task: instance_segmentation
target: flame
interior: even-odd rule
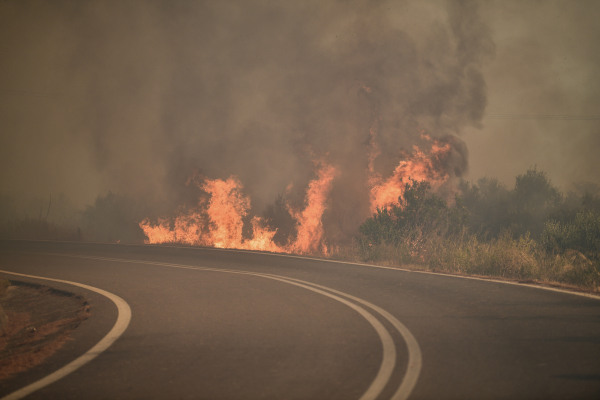
[[[371,212],[375,213],[378,208],[386,208],[398,203],[399,197],[403,195],[406,184],[410,178],[417,181],[428,181],[434,190],[440,187],[449,177],[448,173],[441,166],[446,158],[449,157],[451,150],[450,144],[443,145],[438,141],[432,139],[427,135],[421,134],[421,138],[431,143],[431,149],[428,155],[415,144],[412,154],[403,153],[405,160],[400,161],[398,165],[390,176],[384,180],[381,175],[374,172],[373,165],[373,160],[369,159]],[[373,146],[377,151],[377,147]]]
[[[145,242],[150,244],[167,243],[180,243],[227,248],[306,254],[328,254],[332,251],[325,240],[322,219],[323,214],[326,209],[332,182],[339,173],[338,169],[322,160],[314,161],[317,177],[310,182],[306,192],[303,209],[295,209],[288,205],[287,210],[296,222],[296,238],[285,246],[278,245],[272,240],[278,231],[268,229],[261,218],[254,216],[251,221],[252,233],[250,238],[243,238],[244,217],[248,216],[251,208],[250,198],[243,195],[243,185],[237,177],[232,176],[226,180],[202,178],[196,175],[188,181],[196,184],[211,197],[207,203],[201,200],[196,208],[186,213],[182,212],[175,218],[172,224],[166,219],[159,219],[157,224],[153,226],[147,218],[139,224],[148,238]],[[419,181],[428,181],[435,191],[450,178],[445,166],[451,154],[451,146],[421,133],[421,138],[430,144],[428,152],[415,145],[412,153],[402,152],[403,159],[399,163],[390,176],[385,179],[375,171],[375,162],[381,151],[377,143],[377,133],[380,117],[376,116],[375,120],[370,130],[370,149],[368,155],[368,185],[370,189],[370,210],[374,213],[379,208],[386,208],[398,203],[410,178]],[[286,189],[286,193],[291,192],[291,183]]]
[[[174,229],[170,228],[168,219],[160,218],[157,225],[151,225],[148,219],[143,220],[139,225],[143,230],[144,234],[149,238],[145,242],[149,244],[170,243],[183,243],[193,245],[205,245],[205,240],[203,239],[202,232],[203,225],[202,220],[202,216],[197,213],[193,212],[187,215],[180,215],[174,222]]]
[[[318,167],[317,175],[317,179],[311,181],[305,198],[306,206],[302,213],[288,208],[292,217],[298,222],[297,231],[297,237],[294,243],[290,247],[290,251],[304,254],[318,251],[318,247],[321,245],[324,252],[326,252],[326,248],[322,241],[323,236],[322,215],[326,208],[326,204],[331,186],[332,180],[338,175],[339,171],[334,167],[329,165],[322,161],[316,163]]]
[[[242,244],[243,217],[247,216],[250,205],[250,199],[242,195],[242,185],[238,178],[233,176],[224,181],[219,179],[211,180],[206,179],[201,188],[211,195],[207,212],[211,220],[210,231],[211,241],[214,246],[220,248],[240,248]]]
[[[204,245],[204,240],[202,234],[204,226],[202,220],[202,216],[198,213],[193,212],[189,214],[181,216],[175,220],[175,241],[193,245]]]
[[[253,238],[243,243],[242,249],[255,250],[277,252],[288,252],[287,250],[279,247],[273,242],[273,238],[277,231],[271,231],[266,228],[262,227],[262,218],[254,216],[251,222],[253,229]]]
[[[159,219],[157,225],[152,225],[147,218],[139,224],[148,238],[145,242],[149,244],[170,243],[184,243],[192,245],[204,245],[217,247],[278,252],[294,252],[305,254],[321,251],[327,253],[327,248],[324,243],[321,217],[326,208],[326,204],[332,181],[338,173],[337,169],[322,160],[315,162],[318,177],[310,182],[305,199],[306,207],[301,211],[288,209],[293,218],[297,221],[297,238],[283,248],[272,241],[276,231],[272,231],[265,227],[261,218],[255,216],[251,221],[253,230],[251,239],[243,239],[243,218],[248,215],[250,208],[250,198],[243,195],[243,186],[237,177],[232,176],[226,180],[214,179],[205,179],[200,187],[211,196],[207,207],[203,207],[203,202],[199,203],[198,209],[179,215],[174,221],[172,229],[167,219]],[[202,221],[209,220],[208,226]]]
[[[139,225],[143,229],[144,233],[149,239],[145,242],[149,244],[167,243],[176,242],[176,236],[175,232],[170,229],[168,220],[160,218],[158,221],[158,225],[151,226],[148,219],[143,220]]]
[[[305,254],[321,254],[326,256],[336,249],[325,239],[322,217],[326,209],[333,181],[339,174],[339,170],[322,159],[314,160],[316,178],[310,181],[306,190],[303,208],[295,208],[287,204],[287,211],[296,222],[288,243],[279,245],[273,240],[278,230],[271,230],[260,217],[254,216],[251,220],[252,232],[244,238],[244,224],[251,210],[250,198],[244,195],[242,182],[234,175],[226,179],[208,179],[195,171],[185,185],[194,184],[201,188],[209,197],[200,201],[194,209],[186,212],[180,211],[178,216],[172,221],[162,218],[154,226],[147,218],[139,224],[148,238],[145,242],[150,244],[165,243],[181,243],[204,246]],[[452,156],[451,140],[436,140],[421,132],[420,137],[428,146],[412,146],[412,152],[400,151],[401,159],[390,175],[385,178],[376,169],[376,161],[383,151],[378,142],[381,116],[376,109],[372,109],[373,122],[369,132],[369,146],[367,154],[367,178],[365,184],[369,191],[371,213],[398,204],[410,179],[429,182],[433,190],[439,190],[450,178],[448,167]],[[367,93],[371,93],[371,88],[358,81],[356,85]],[[293,186],[290,182],[285,191],[285,195],[290,196]]]
[[[147,218],[139,224],[148,238],[145,242],[150,244],[167,243],[178,243],[215,247],[306,254],[329,254],[331,250],[324,237],[322,217],[326,209],[332,182],[339,173],[338,169],[322,160],[314,161],[317,177],[310,182],[306,192],[303,209],[295,209],[288,205],[287,210],[296,222],[296,238],[285,246],[279,246],[272,240],[278,231],[268,229],[260,217],[252,217],[252,234],[250,238],[243,238],[244,218],[249,214],[251,207],[250,198],[243,195],[243,185],[237,177],[232,176],[226,180],[202,178],[196,175],[188,181],[196,184],[211,197],[207,203],[201,200],[196,208],[186,213],[181,211],[172,224],[166,219],[159,219],[157,224],[153,226]],[[410,178],[419,181],[428,181],[435,191],[450,178],[444,167],[452,151],[449,143],[445,144],[421,133],[421,138],[430,144],[430,150],[424,152],[419,146],[413,146],[413,153],[402,152],[403,159],[399,163],[390,176],[385,179],[375,171],[375,162],[381,151],[377,143],[377,132],[380,119],[377,115],[370,131],[370,149],[368,155],[368,185],[370,189],[370,210],[374,213],[379,208],[386,208],[398,203]],[[286,189],[286,193],[291,192],[291,183]]]

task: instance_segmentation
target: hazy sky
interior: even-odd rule
[[[600,1],[485,1],[481,2],[365,1],[238,1],[43,2],[1,1],[0,10],[0,191],[20,195],[56,195],[63,192],[80,206],[109,191],[175,200],[194,168],[212,179],[237,174],[260,207],[293,182],[307,182],[315,153],[343,166],[346,172],[345,185],[352,185],[352,174],[363,174],[366,153],[363,148],[376,114],[381,118],[379,134],[384,150],[379,167],[383,175],[393,164],[398,151],[418,142],[416,132],[422,128],[435,137],[457,137],[457,166],[468,155],[468,167],[457,167],[456,173],[470,179],[494,175],[512,186],[516,175],[535,165],[565,189],[572,181],[587,180],[600,183]]]
[[[470,177],[475,178],[482,175],[497,176],[512,186],[516,175],[535,165],[548,174],[555,183],[567,189],[571,181],[584,180],[600,183],[600,73],[600,1],[537,1],[503,2],[482,2],[481,12],[493,35],[496,51],[495,59],[483,67],[488,89],[488,105],[481,130],[467,129],[463,137],[469,146],[470,156]],[[545,116],[536,118],[501,119],[505,115],[514,118],[521,116]]]

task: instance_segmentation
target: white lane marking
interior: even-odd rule
[[[322,290],[303,284],[297,283],[282,277],[251,273],[247,273],[243,271],[234,272],[257,276],[280,281],[314,291],[323,295],[334,299],[350,307],[359,313],[374,327],[378,334],[383,345],[383,359],[376,377],[367,390],[360,398],[360,400],[367,400],[376,399],[386,386],[394,369],[396,360],[396,349],[392,337],[383,325],[371,314],[363,308],[342,298]]]
[[[353,262],[328,259],[281,253],[277,253],[252,250],[232,249],[228,249],[209,247],[198,247],[200,246],[193,247],[173,246],[153,244],[146,244],[142,245],[138,244],[124,244],[116,244],[114,245],[127,246],[138,246],[142,247],[146,246],[150,247],[184,249],[194,249],[216,251],[222,251],[243,253],[252,254],[258,254],[281,257],[317,261],[362,266],[408,272],[416,272],[418,271],[402,268],[389,267],[383,266],[379,266],[371,264]],[[107,244],[98,242],[95,244]],[[79,242],[67,242],[70,243],[81,243]]]
[[[409,272],[449,277],[475,280],[499,283],[526,287],[563,293],[600,300],[600,295],[597,295],[588,293],[550,287],[549,286],[529,284],[483,277],[455,275],[448,273],[435,272],[431,271],[414,270],[403,268],[389,267],[370,264],[319,258],[304,256],[281,253],[262,252],[258,251],[235,249],[225,249],[209,247],[192,247],[174,246],[151,244],[153,245],[146,244],[142,245],[138,244],[109,244],[112,245],[138,247],[150,247],[184,249],[193,249],[214,251],[233,252],[253,254],[259,254],[280,257],[309,260],[333,263],[361,266],[372,268],[392,270],[396,271]],[[106,245],[108,243],[94,242],[90,243]],[[61,242],[64,243],[82,243],[80,242]]]
[[[390,322],[398,331],[402,336],[407,345],[409,356],[408,366],[404,376],[400,385],[395,393],[391,398],[393,400],[403,400],[407,399],[417,382],[420,372],[422,364],[422,355],[417,341],[408,328],[387,311],[371,303],[359,298],[340,291],[313,283],[293,278],[285,278],[289,280],[300,282],[327,290],[349,298],[355,301],[365,305],[375,310]]]
[[[408,272],[417,272],[419,271],[409,269],[392,267],[380,266],[370,264],[336,260],[327,259],[312,257],[282,253],[276,253],[264,251],[250,250],[217,248],[213,247],[189,246],[178,246],[158,244],[117,243],[95,242],[61,241],[42,240],[1,239],[7,241],[59,243],[86,244],[117,246],[130,247],[146,247],[167,248],[180,249],[203,250],[230,252],[235,252],[253,254],[258,254],[281,257],[301,259],[327,262],[353,265],[377,268]]]
[[[396,350],[394,342],[391,336],[384,326],[371,314],[363,308],[355,304],[333,294],[320,289],[323,289],[343,295],[349,298],[356,299],[362,303],[370,306],[377,310],[376,306],[340,291],[323,286],[313,284],[303,281],[295,282],[290,278],[269,274],[254,273],[245,271],[212,268],[192,266],[177,264],[156,262],[140,260],[120,259],[103,257],[45,253],[49,255],[127,263],[152,265],[183,269],[237,274],[255,276],[279,281],[304,288],[318,293],[336,300],[355,310],[371,324],[378,334],[383,346],[383,358],[378,373],[365,393],[361,396],[359,400],[374,400],[383,390],[387,384],[390,378],[396,363]],[[418,367],[414,381],[410,387],[406,397],[416,382],[420,368],[420,350],[419,352]],[[404,328],[414,340],[414,338],[404,326]],[[396,319],[387,314],[394,320]],[[395,327],[394,322],[390,320]]]
[[[303,256],[278,253],[260,252],[256,251],[235,249],[224,249],[205,247],[197,248],[203,250],[239,252],[254,254],[260,254],[280,257],[300,259],[352,265],[406,272],[426,274],[449,277],[475,280],[500,283],[533,288],[569,294],[600,300],[600,295],[593,294],[550,287],[549,286],[529,284],[483,277],[456,275],[446,273],[391,267],[382,266],[371,264],[360,263]],[[142,246],[166,247],[182,249],[186,249],[191,247],[173,246],[147,245]]]
[[[414,270],[403,268],[389,267],[370,264],[319,258],[288,254],[236,249],[223,249],[219,248],[191,246],[187,247],[179,246],[171,246],[159,244],[155,244],[111,243],[108,245],[138,247],[152,247],[182,249],[192,249],[229,252],[235,252],[266,255],[280,257],[302,259],[325,262],[351,265],[362,266],[370,268],[386,269],[390,270],[434,275],[491,282],[520,286],[563,293],[600,300],[600,295],[550,287],[542,284],[538,285],[494,279],[492,278],[469,276],[455,275],[448,273],[434,272],[430,271]],[[47,240],[33,241],[34,242],[67,243],[81,243],[83,242],[65,241],[60,242]],[[107,243],[99,242],[84,242],[90,244],[107,245]],[[6,241],[24,241],[16,239],[2,239]]]
[[[579,292],[539,285],[530,284],[517,282],[500,280],[491,278],[490,279],[471,276],[466,276],[447,274],[439,273],[428,271],[411,271],[417,273],[433,275],[453,277],[454,278],[459,278],[489,282],[501,283],[510,285],[527,287],[546,290],[556,292],[570,294],[593,299],[600,300],[600,296],[588,293],[583,292]]]
[[[65,366],[45,377],[2,398],[1,400],[18,400],[60,379],[73,372],[96,357],[111,346],[124,332],[127,328],[131,318],[131,310],[127,302],[118,296],[104,290],[87,285],[75,282],[18,273],[8,271],[0,270],[0,273],[3,273],[32,278],[58,282],[81,287],[100,294],[108,298],[114,302],[118,310],[118,316],[114,326],[107,335],[103,338],[93,347],[85,353]]]
[[[254,254],[259,254],[272,256],[334,263],[361,266],[372,268],[433,275],[440,276],[475,280],[507,284],[517,286],[527,287],[563,293],[600,300],[600,295],[597,295],[588,293],[556,288],[548,286],[529,284],[511,281],[501,280],[492,278],[471,276],[455,275],[454,274],[419,270],[414,270],[403,268],[389,267],[370,264],[352,262],[311,257],[287,254],[279,253],[262,252],[249,250],[231,249],[225,249],[206,247],[195,247],[199,250],[205,250],[231,252]],[[181,249],[194,249],[194,247],[154,245],[124,244],[118,244],[125,246],[142,246],[159,247]]]

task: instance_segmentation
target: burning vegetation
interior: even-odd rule
[[[242,194],[243,186],[237,177],[233,176],[225,180],[204,179],[199,186],[210,197],[207,203],[202,197],[197,206],[190,211],[175,218],[172,224],[166,219],[161,219],[158,224],[153,225],[147,218],[139,224],[148,238],[147,243],[183,243],[194,245],[213,246],[219,248],[230,248],[279,252],[293,252],[304,254],[322,252],[327,254],[327,244],[323,237],[323,227],[321,218],[326,208],[332,181],[338,173],[337,169],[321,160],[315,163],[317,177],[310,182],[306,193],[304,210],[297,210],[288,205],[287,210],[295,222],[295,238],[282,246],[275,243],[274,238],[278,230],[270,230],[261,217],[255,215],[251,220],[252,231],[249,238],[243,238],[244,219],[249,213],[251,206],[250,198]]]
[[[56,70],[43,63],[45,75],[56,77],[59,99],[45,110],[52,123],[26,130],[44,132],[52,125],[63,138],[51,147],[68,148],[77,141],[82,148],[68,165],[76,190],[100,197],[80,211],[63,199],[37,199],[31,208],[0,195],[0,236],[12,238],[166,243],[316,255],[397,265],[408,264],[451,271],[576,282],[592,287],[597,282],[600,233],[598,194],[591,187],[564,195],[540,172],[533,169],[518,177],[513,190],[488,177],[473,184],[462,180],[468,171],[468,150],[460,138],[465,129],[481,129],[487,102],[483,65],[493,59],[496,50],[490,29],[479,14],[477,1],[423,2],[285,2],[196,2],[110,3],[74,3],[51,12],[56,18],[40,29],[34,19],[20,17],[23,32],[43,32],[56,47],[39,46],[41,36],[16,35],[32,43],[27,47],[15,42],[16,49],[48,48]],[[30,121],[30,106],[23,108],[22,121]],[[53,161],[69,154],[42,158]]]
[[[331,241],[326,237],[323,224],[323,215],[331,204],[330,195],[334,181],[341,173],[338,167],[329,164],[324,159],[314,160],[315,175],[306,188],[302,206],[296,207],[279,199],[279,206],[284,205],[288,218],[282,218],[286,222],[293,221],[291,231],[286,236],[286,240],[274,240],[279,229],[286,229],[285,225],[280,227],[277,220],[252,216],[250,221],[251,229],[248,235],[244,235],[244,219],[251,211],[251,199],[243,194],[243,184],[235,175],[225,180],[194,177],[188,181],[198,186],[209,197],[201,197],[195,207],[179,214],[171,220],[160,218],[153,224],[148,218],[139,223],[147,238],[145,242],[150,244],[175,243],[203,246],[304,254],[322,254],[327,255],[331,246],[340,244]],[[370,194],[368,209],[372,212],[397,205],[409,180],[425,180],[436,189],[440,189],[450,178],[449,166],[452,149],[450,142],[443,143],[421,133],[420,137],[431,148],[426,152],[414,145],[412,154],[401,150],[399,163],[387,179],[374,170],[374,165],[378,154],[376,138],[371,138],[371,152],[368,156],[368,178],[363,184]],[[356,210],[364,215],[364,210]]]
[[[413,180],[406,184],[398,203],[389,208],[380,209],[360,226],[360,234],[354,247],[338,257],[392,265],[406,265],[449,272],[566,283],[583,286],[597,291],[600,284],[600,187],[593,184],[579,184],[565,195],[551,183],[546,174],[533,168],[516,178],[516,186],[511,190],[494,178],[483,178],[474,183],[460,180],[454,203],[450,204],[433,192],[428,182]]]
[[[493,178],[483,178],[474,183],[459,179],[451,191],[435,190],[431,182],[408,177],[402,180],[401,194],[395,203],[377,209],[362,220],[350,241],[336,241],[327,235],[327,220],[331,225],[335,204],[332,200],[336,180],[343,179],[340,170],[322,160],[314,164],[314,175],[303,192],[303,201],[295,204],[291,201],[294,190],[290,187],[265,208],[261,216],[252,215],[251,203],[239,179],[213,180],[196,175],[189,183],[202,193],[193,208],[180,208],[172,218],[143,218],[152,211],[142,207],[142,201],[111,193],[97,198],[96,202],[65,223],[56,210],[64,209],[64,198],[58,198],[50,210],[44,207],[37,217],[13,218],[6,213],[10,200],[4,195],[0,216],[0,234],[1,238],[122,242],[169,243],[319,255],[337,259],[451,272],[565,283],[596,290],[600,284],[600,186],[590,183],[579,183],[566,193],[555,187],[544,173],[534,168],[516,177],[514,189]],[[372,187],[367,179],[364,190],[368,193]]]

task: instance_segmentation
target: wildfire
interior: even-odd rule
[[[250,199],[242,195],[242,183],[235,177],[231,177],[225,181],[217,179],[215,180],[208,180],[201,186],[204,191],[212,195],[208,207],[207,214],[209,215],[211,223],[209,231],[210,237],[210,241],[215,247],[222,248],[238,248],[242,247],[242,243],[243,217],[247,216],[250,205]]]
[[[413,146],[413,153],[409,154],[405,152],[402,153],[405,159],[401,161],[390,176],[384,180],[381,175],[374,172],[373,165],[374,160],[369,159],[371,212],[375,213],[378,208],[385,208],[398,203],[398,199],[404,192],[405,186],[409,178],[418,181],[428,181],[434,190],[438,188],[448,180],[449,176],[445,169],[441,167],[444,163],[445,159],[449,157],[451,149],[450,144],[443,145],[438,141],[431,139],[428,135],[421,134],[421,138],[431,143],[431,149],[428,155],[417,146]],[[380,154],[376,146],[372,147],[378,152],[371,152],[376,155]]]
[[[160,218],[155,226],[147,219],[139,224],[148,238],[145,243],[181,243],[204,246],[305,254],[328,254],[328,245],[324,232],[322,217],[327,207],[333,181],[341,172],[336,168],[322,159],[314,161],[316,178],[309,182],[305,195],[303,207],[295,208],[288,203],[285,208],[296,224],[286,244],[278,244],[273,240],[278,231],[269,226],[258,216],[251,218],[252,233],[244,238],[244,218],[249,215],[251,208],[250,198],[244,195],[242,182],[234,175],[225,180],[193,177],[188,181],[196,184],[209,196],[208,200],[202,198],[193,210],[182,212],[172,221]],[[367,163],[368,179],[365,183],[370,195],[370,212],[375,213],[377,209],[386,208],[398,203],[410,179],[429,182],[433,190],[439,189],[449,179],[448,166],[451,160],[452,150],[450,142],[437,140],[421,133],[421,139],[429,145],[427,149],[414,145],[412,153],[404,151],[400,153],[401,160],[387,179],[375,170],[375,162],[382,152],[377,142],[379,124],[382,118],[375,113],[374,122],[369,132],[370,136]],[[286,190],[286,195],[290,193],[291,183]]]
[[[243,218],[248,215],[250,208],[250,198],[243,195],[243,185],[234,175],[226,180],[215,179],[215,180],[206,179],[200,187],[211,196],[207,207],[203,208],[201,202],[198,209],[176,217],[172,229],[168,220],[160,218],[157,225],[152,225],[147,218],[139,224],[148,238],[147,243],[152,244],[177,242],[195,245],[206,245],[222,248],[230,248],[306,254],[321,251],[327,252],[323,237],[323,228],[321,218],[325,209],[332,181],[338,173],[337,169],[322,160],[315,162],[318,177],[309,183],[303,210],[295,210],[288,206],[288,210],[297,223],[296,228],[297,234],[295,240],[282,248],[272,241],[276,232],[264,227],[261,217],[253,217],[251,223],[253,228],[252,239],[243,239]],[[203,220],[209,220],[208,225],[204,224]]]
[[[289,248],[290,252],[295,252],[303,254],[314,252],[318,250],[319,245],[326,246],[322,243],[323,233],[323,229],[321,217],[326,207],[326,203],[329,193],[332,181],[338,173],[337,169],[321,161],[318,165],[318,178],[310,182],[306,197],[306,206],[304,210],[300,212],[288,208],[292,217],[298,222],[296,240]]]

